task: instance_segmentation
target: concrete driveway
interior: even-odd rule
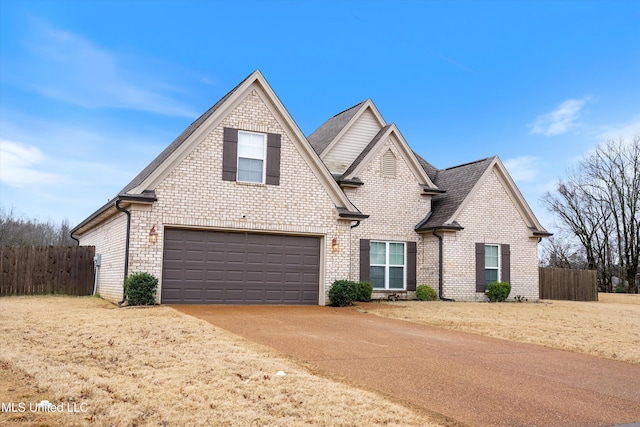
[[[355,309],[312,306],[204,306],[183,305],[171,307],[179,311],[205,320],[217,326],[310,364],[334,377],[343,377],[356,384],[402,400],[473,426],[609,426],[640,421],[640,366],[526,344],[517,343],[410,323],[359,312]]]

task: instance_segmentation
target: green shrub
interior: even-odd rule
[[[371,282],[365,281],[356,283],[357,291],[356,301],[360,301],[367,302],[371,300],[373,289]]]
[[[329,298],[331,302],[331,305],[339,307],[348,306],[352,305],[353,301],[357,299],[358,293],[358,288],[356,283],[348,280],[336,280],[334,282],[329,290]]]
[[[626,289],[622,286],[617,286],[615,289],[615,293],[627,293]]]
[[[158,283],[158,279],[148,273],[143,272],[139,273],[134,273],[125,280],[124,287],[124,292],[128,305],[134,306],[141,305],[151,305],[155,304],[155,296]]]
[[[511,284],[504,282],[491,282],[487,287],[486,294],[490,302],[501,302],[505,301],[508,297],[511,290]]]
[[[427,285],[419,285],[416,289],[416,299],[420,300],[421,301],[433,301],[437,299],[437,294],[435,290],[431,287]]]

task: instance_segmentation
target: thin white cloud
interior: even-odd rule
[[[589,95],[581,99],[569,99],[561,103],[555,110],[537,117],[534,123],[530,125],[531,129],[529,134],[542,134],[548,136],[563,134],[568,132],[576,126],[576,122],[582,109],[591,98]]]
[[[67,182],[67,178],[61,175],[44,171],[39,168],[41,165],[46,163],[46,158],[42,151],[36,147],[4,139],[0,139],[0,182],[1,182],[13,187],[21,188],[32,185],[53,185]]]
[[[604,126],[598,134],[597,137],[598,141],[602,142],[603,141],[623,139],[631,142],[635,137],[640,135],[640,115],[629,121],[630,122],[614,125]]]
[[[528,156],[522,156],[516,158],[508,159],[503,162],[504,165],[515,182],[532,181],[535,179],[539,172],[535,167],[535,164],[539,158]]]
[[[117,108],[137,110],[167,115],[193,118],[198,114],[176,97],[183,90],[166,82],[182,74],[193,74],[176,66],[133,55],[108,50],[76,34],[41,23],[34,25],[35,33],[27,33],[31,36],[25,43],[25,48],[20,59],[7,65],[9,77],[20,85],[44,96],[67,103],[87,108]]]

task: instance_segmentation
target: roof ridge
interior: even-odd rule
[[[338,113],[331,117],[332,118],[336,117],[348,111],[360,106],[366,102],[368,100],[364,100]]]
[[[473,161],[458,165],[453,166],[446,168],[438,170],[440,171],[445,171],[452,170],[458,168],[467,166],[478,163],[495,158],[497,156],[492,156]]]

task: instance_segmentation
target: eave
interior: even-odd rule
[[[346,220],[353,220],[360,221],[369,218],[369,215],[358,212],[349,211],[349,210],[343,207],[337,207],[339,219]]]
[[[416,233],[421,233],[437,231],[454,232],[460,231],[464,229],[461,225],[456,222],[448,224],[430,226],[426,227],[417,225],[415,229]]]
[[[442,190],[437,188],[433,188],[425,186],[423,186],[423,193],[422,191],[421,195],[430,195],[432,196],[446,193],[446,190]]]
[[[123,203],[125,207],[132,204],[152,204],[158,200],[154,191],[145,191],[141,194],[120,194],[108,202],[71,230],[69,234],[83,234],[85,231],[102,222],[118,212],[115,206],[117,202]]]
[[[335,177],[336,181],[341,188],[346,188],[344,187],[351,188],[359,187],[365,184],[363,183],[365,182],[361,181],[358,177],[355,177],[351,179],[343,179],[341,175]]]
[[[550,233],[544,230],[539,230],[532,227],[529,227],[529,228],[532,232],[532,237],[549,237],[553,236],[553,233]]]

